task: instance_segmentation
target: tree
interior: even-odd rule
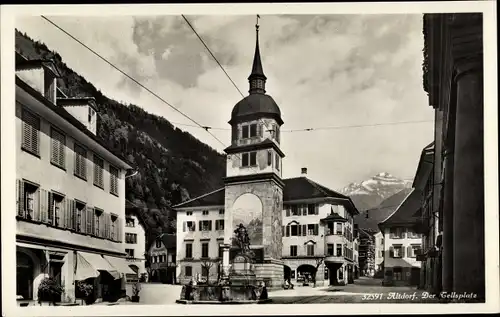
[[[316,264],[312,275],[313,281],[313,287],[316,287],[316,275],[320,265],[324,262],[324,257],[319,257],[321,258],[315,258],[315,260]]]
[[[201,260],[202,274],[203,277],[203,273],[206,273],[207,280],[207,284],[209,284],[210,278],[210,272],[215,263],[215,261],[209,258],[208,258]]]

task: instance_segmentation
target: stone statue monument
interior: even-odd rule
[[[241,222],[239,225],[234,231],[236,242],[240,250],[240,253],[245,254],[251,253],[250,252],[250,241],[247,230],[243,225]]]

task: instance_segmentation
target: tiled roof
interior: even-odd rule
[[[348,196],[343,195],[315,182],[305,177],[296,177],[298,178],[283,179],[285,185],[283,195],[283,201],[285,202],[304,199],[321,198],[336,198],[344,200],[346,207],[349,207],[357,212],[354,205]],[[225,204],[225,188],[220,188],[220,189],[185,202],[177,205],[172,208],[194,207],[201,206],[219,206]]]
[[[326,217],[320,220],[326,221],[333,220],[342,220],[347,221],[347,219],[341,216],[337,213],[336,212],[332,212]]]
[[[225,204],[225,188],[222,188],[195,198],[174,206],[173,208],[196,207],[207,206],[220,206]]]
[[[176,247],[176,235],[174,234],[162,234],[158,237],[162,240],[162,242],[167,249],[171,249]]]
[[[421,202],[422,192],[418,190],[413,190],[406,198],[396,210],[386,219],[379,224],[380,227],[383,227],[397,225],[410,225],[415,223],[418,219],[416,215],[418,211],[421,207]]]
[[[350,198],[332,190],[315,182],[311,180],[306,177],[298,177],[296,178],[284,179],[285,186],[283,196],[283,200],[286,201],[314,198],[321,198],[328,197],[346,199]]]
[[[412,189],[410,188],[406,188],[402,190],[384,200],[378,207],[365,211],[360,212],[360,214],[354,217],[354,223],[358,225],[359,228],[375,233],[380,231],[378,224],[388,218],[396,209],[401,203],[405,199]]]

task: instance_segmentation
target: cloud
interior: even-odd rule
[[[422,52],[423,44],[421,15],[373,15],[261,15],[259,32],[264,71],[268,79],[266,90],[280,106],[285,123],[283,130],[412,121],[433,119],[433,113],[422,87]],[[231,111],[241,96],[181,16],[170,16],[85,18],[53,17],[55,22],[131,75],[167,101],[203,125],[227,128]],[[301,167],[307,167],[310,177],[336,190],[353,181],[359,181],[381,171],[405,178],[414,175],[420,152],[433,138],[433,123],[421,123],[345,129],[320,129],[316,131],[282,133],[282,148],[286,155],[283,164],[283,177],[298,176]],[[60,53],[67,65],[79,73],[110,97],[138,105],[173,122],[194,124],[94,56],[58,30],[37,17],[18,19],[17,27]],[[211,49],[244,95],[248,92],[247,78],[250,73],[255,43],[255,16],[186,16],[190,22]],[[221,150],[230,143],[230,131],[211,130],[225,145],[221,144],[202,129],[179,126],[210,146]]]

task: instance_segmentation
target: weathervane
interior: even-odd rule
[[[256,25],[255,25],[257,32],[259,29],[259,19],[260,17],[257,13],[256,18]]]

